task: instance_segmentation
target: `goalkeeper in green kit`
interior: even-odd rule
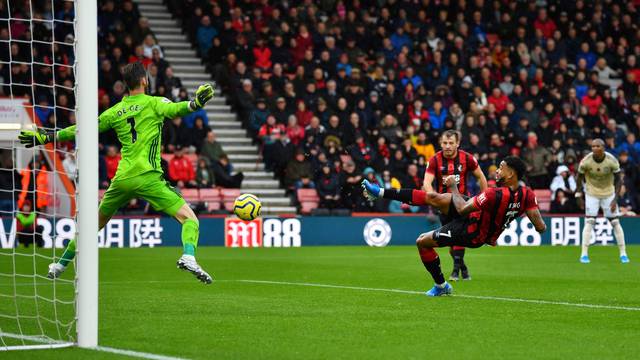
[[[199,266],[195,258],[199,232],[199,223],[195,214],[186,202],[164,178],[161,166],[161,140],[164,118],[180,117],[201,108],[214,97],[214,89],[210,84],[202,85],[198,88],[193,100],[174,103],[165,98],[145,95],[145,90],[148,85],[146,71],[142,64],[136,62],[125,66],[123,72],[124,80],[129,90],[129,96],[124,97],[120,102],[102,113],[99,117],[99,132],[113,129],[122,145],[122,158],[118,166],[116,173],[99,206],[99,226],[101,230],[120,207],[126,204],[133,198],[142,198],[149,202],[156,210],[161,211],[173,217],[182,224],[183,254],[177,262],[179,268],[191,272],[201,281],[207,284],[212,283],[212,277]],[[75,138],[76,126],[71,126],[54,133],[49,133],[42,129],[35,131],[22,131],[19,137],[21,143],[29,147],[46,144],[55,141],[67,141]],[[59,261],[49,265],[48,277],[55,278],[61,274],[75,255],[76,243],[75,239],[70,241]]]

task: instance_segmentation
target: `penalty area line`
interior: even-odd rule
[[[452,297],[497,301],[526,303],[542,305],[552,305],[574,307],[611,310],[634,311],[640,311],[640,307],[631,307],[610,305],[575,303],[560,301],[529,299],[504,297],[458,294],[453,293]],[[424,294],[424,292],[398,289],[378,288],[362,287],[341,285],[309,283],[301,282],[271,281],[265,280],[226,280],[247,283],[279,285],[300,286],[324,288],[344,289],[353,290],[396,293],[411,294]]]

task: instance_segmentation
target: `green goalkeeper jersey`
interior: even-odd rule
[[[99,131],[103,132],[113,128],[122,146],[121,152],[122,157],[112,181],[126,179],[152,171],[162,173],[160,161],[162,129],[165,118],[181,117],[191,112],[188,101],[174,103],[164,97],[155,97],[144,94],[124,97],[120,102],[103,112],[99,117]],[[76,125],[65,128],[57,133],[57,141],[66,141],[74,139],[76,130]]]

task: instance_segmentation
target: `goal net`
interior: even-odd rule
[[[54,131],[76,123],[79,105],[87,99],[80,99],[77,83],[79,62],[77,8],[80,1],[64,0],[0,0],[0,351],[8,350],[61,347],[74,345],[77,341],[76,330],[78,308],[75,263],[69,265],[62,277],[53,280],[47,277],[48,265],[58,260],[66,243],[77,236],[76,219],[78,212],[78,178],[75,142],[62,143],[55,141],[45,146],[26,148],[16,140],[20,130],[38,128]]]

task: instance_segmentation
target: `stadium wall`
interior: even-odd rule
[[[413,245],[418,234],[437,228],[439,224],[423,215],[405,216],[386,216],[318,217],[268,217],[250,222],[244,222],[232,217],[214,216],[200,218],[200,246],[252,247],[288,247],[334,245],[362,245],[366,246]],[[130,247],[181,246],[181,228],[179,223],[173,219],[164,217],[116,217],[99,233],[99,247]],[[512,222],[498,242],[498,246],[537,246],[544,245],[567,246],[580,244],[583,222],[583,218],[578,216],[545,216],[548,232],[541,235],[536,232],[528,219],[522,218]],[[75,233],[75,223],[69,218],[52,219],[40,217],[37,222],[46,247],[62,248]],[[15,220],[4,217],[0,223],[0,248],[16,247],[16,233]],[[602,217],[596,223],[594,240],[597,245],[615,245],[612,226]],[[622,223],[628,244],[640,244],[640,217],[624,217]]]

